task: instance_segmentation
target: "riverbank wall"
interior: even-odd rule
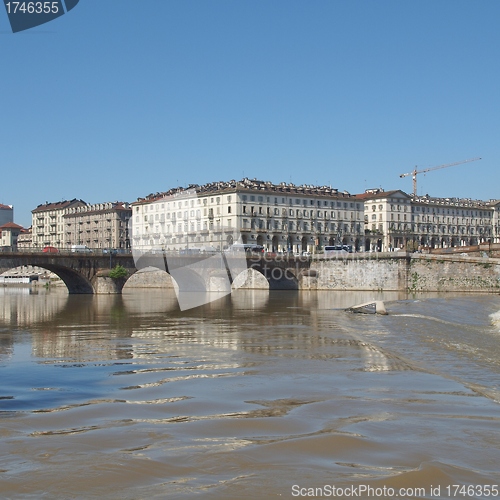
[[[300,288],[322,290],[359,290],[433,292],[500,292],[500,259],[462,256],[411,254],[389,255],[385,254],[370,258],[365,256],[356,258],[326,260],[311,264],[311,270],[300,281]]]

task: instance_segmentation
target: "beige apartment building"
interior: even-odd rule
[[[121,202],[111,202],[89,205],[81,200],[74,200],[42,204],[32,211],[32,246],[36,248],[42,248],[46,246],[53,246],[60,249],[69,248],[73,245],[84,245],[90,248],[101,249],[107,248],[126,249],[130,247],[128,235],[128,224],[131,213],[131,209],[127,203]]]
[[[319,252],[327,245],[346,244],[360,250],[364,237],[364,202],[346,192],[340,192],[327,186],[279,184],[246,178],[240,181],[218,182],[201,186],[193,185],[186,189],[176,188],[164,193],[153,194],[132,203],[132,246],[138,249],[150,249],[181,250],[198,248],[217,250],[238,242],[262,247],[269,252]]]
[[[30,228],[22,230],[18,237],[17,243],[17,247],[20,249],[28,249],[32,247],[33,246],[32,239],[32,231],[31,226]]]
[[[108,202],[99,204],[70,207],[65,210],[63,217],[65,246],[70,247],[73,245],[84,245],[89,248],[98,249],[112,248],[113,249],[126,249],[130,248],[130,244],[128,232],[129,220],[132,212],[128,203],[120,202]]]
[[[46,246],[52,246],[57,248],[61,248],[65,247],[64,232],[64,223],[63,218],[66,209],[86,206],[85,201],[74,199],[69,201],[65,200],[60,202],[40,204],[32,211],[32,246],[35,248],[42,248]]]
[[[357,196],[365,205],[365,249],[371,251],[389,251],[399,249],[412,251],[424,248],[444,248],[475,245],[485,242],[497,242],[499,237],[498,221],[499,217],[499,202],[486,202],[477,200],[450,198],[438,198],[427,196],[417,196],[409,195],[399,190],[385,192],[381,189],[374,189]]]

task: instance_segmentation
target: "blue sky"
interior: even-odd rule
[[[398,174],[480,156],[483,160],[419,175],[419,194],[500,199],[499,173],[500,159],[500,2],[493,0],[474,1],[451,0],[407,2],[399,0],[312,0],[82,0],[71,12],[45,25],[12,35],[4,9],[0,10],[0,143],[2,176],[0,202],[15,205],[15,222],[29,227],[32,209],[41,203],[80,198],[90,203],[119,200],[128,201],[178,185],[251,177],[278,182],[326,184],[355,194],[373,186],[412,192],[411,178],[400,179]]]

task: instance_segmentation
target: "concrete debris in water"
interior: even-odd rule
[[[356,313],[373,314],[377,314],[386,315],[388,314],[386,310],[385,305],[383,301],[373,301],[353,306],[345,310],[347,311]]]

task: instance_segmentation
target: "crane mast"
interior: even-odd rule
[[[411,175],[413,183],[413,195],[416,196],[417,194],[417,174],[424,173],[431,171],[449,167],[479,160],[481,160],[480,156],[475,158],[473,158],[457,162],[446,164],[428,168],[427,169],[417,170],[416,166],[413,171],[400,175],[400,179]]]

